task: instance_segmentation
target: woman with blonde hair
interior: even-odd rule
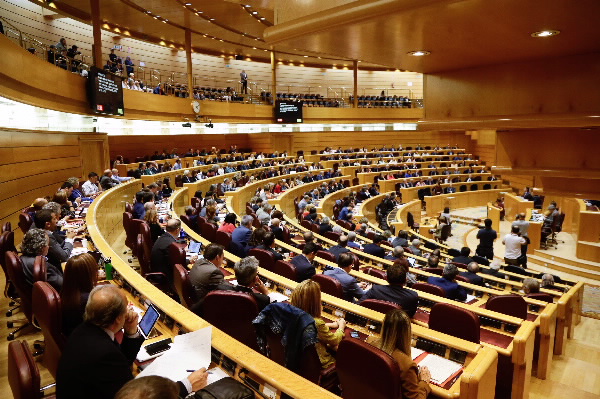
[[[165,232],[159,223],[159,219],[158,214],[156,208],[151,208],[146,211],[144,218],[144,221],[149,225],[150,229],[152,243],[156,242],[157,239]]]
[[[319,341],[315,346],[323,368],[327,368],[335,363],[335,359],[328,349],[336,350],[344,335],[346,324],[345,320],[341,318],[332,323],[326,323],[321,317],[322,310],[321,293],[319,284],[312,280],[305,280],[297,285],[290,298],[291,304],[305,311],[315,319]],[[337,328],[336,332],[331,332],[329,328]]]
[[[411,342],[412,338],[411,325],[411,321],[408,315],[403,311],[399,309],[394,309],[386,314],[383,323],[381,337],[377,338],[371,335],[367,340],[367,342],[387,353],[396,360],[400,369],[401,391],[401,399],[426,399],[431,390],[428,384],[432,376],[426,366],[418,369],[411,355]]]
[[[98,281],[98,264],[92,255],[88,253],[84,253],[70,258],[67,262],[64,270],[63,285],[60,293],[62,310],[63,332],[67,337],[79,324],[83,323],[83,315],[89,294]]]

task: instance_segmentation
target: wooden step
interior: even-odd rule
[[[551,269],[559,271],[600,281],[600,270],[592,270],[573,265],[560,262],[536,255],[528,255],[528,262],[537,265]]]
[[[560,256],[552,253],[552,249],[547,250],[535,250],[533,254],[540,257],[551,261],[555,261],[561,263],[578,267],[584,269],[588,269],[594,271],[600,271],[600,263],[582,259],[572,256],[570,257]]]

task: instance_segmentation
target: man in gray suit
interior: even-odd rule
[[[221,245],[215,244],[209,244],[204,251],[204,255],[203,259],[198,259],[193,266],[189,274],[190,282],[196,292],[197,300],[201,300],[210,291],[217,287],[216,286],[225,282],[223,272],[218,268],[222,265],[224,258],[224,249]]]
[[[33,277],[35,260],[37,256],[47,256],[49,247],[49,238],[47,234],[44,230],[36,228],[32,228],[24,236],[21,247],[22,253],[20,258],[23,264],[23,272],[26,280],[31,286],[35,282]],[[46,261],[46,281],[59,292],[62,289],[63,279],[62,269]]]
[[[67,261],[70,256],[76,234],[74,230],[67,231],[65,239],[62,243],[59,243],[53,233],[56,231],[59,215],[48,209],[42,209],[35,214],[35,225],[37,228],[46,230],[49,240],[48,261],[52,264],[58,266]]]

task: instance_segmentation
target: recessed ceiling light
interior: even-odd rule
[[[538,38],[539,37],[549,37],[558,35],[561,32],[557,30],[541,30],[543,31],[539,31],[531,33],[531,36],[534,37]]]
[[[419,50],[417,51],[412,51],[407,53],[408,55],[415,56],[425,56],[430,54],[430,52],[425,50]]]
[[[191,3],[185,3],[186,6],[190,6],[193,4]]]
[[[501,121],[509,121],[512,119],[508,118],[501,118],[497,120]]]
[[[243,6],[247,8],[251,7],[252,6],[248,4],[246,5]]]
[[[600,115],[592,115],[590,116],[587,117],[594,118],[600,118]]]
[[[306,55],[302,56],[305,58],[308,58],[308,56]]]
[[[265,17],[261,17],[260,20],[265,20],[266,18]]]
[[[211,18],[208,20],[213,21],[215,20],[215,18]]]
[[[258,14],[258,12],[254,11],[251,13],[254,15]]]

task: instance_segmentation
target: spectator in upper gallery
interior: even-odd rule
[[[58,43],[54,46],[57,52],[60,52],[67,51],[67,43],[65,38],[61,38]]]
[[[134,64],[129,56],[127,56],[124,63],[125,64],[127,76],[132,76],[130,75],[134,74]]]

